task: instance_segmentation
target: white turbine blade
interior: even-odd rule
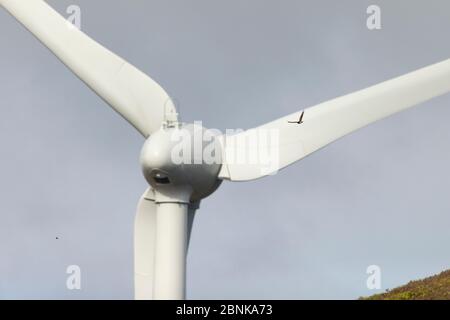
[[[135,219],[134,234],[134,255],[135,285],[135,299],[140,300],[149,300],[153,299],[154,267],[155,250],[156,230],[156,206],[154,198],[153,190],[148,188],[141,198],[139,202]]]
[[[220,178],[235,181],[243,181],[255,179],[274,173],[314,152],[341,137],[371,123],[450,91],[450,59],[449,59],[357,92],[337,98],[304,110],[303,118],[302,111],[274,121],[262,126],[231,136],[224,136],[220,138],[225,156],[225,162],[219,175]]]
[[[195,203],[191,203],[188,208],[188,217],[187,236],[187,249],[189,249],[189,247],[192,231],[195,218],[195,214],[199,207],[199,202]]]
[[[67,21],[42,0],[0,0],[0,4],[8,11],[46,46],[72,71],[115,110],[134,126],[145,138],[155,131],[159,129],[165,113],[175,113],[175,109],[168,95],[158,84],[136,68],[102,46],[90,38]]]

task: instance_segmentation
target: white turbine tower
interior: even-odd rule
[[[201,200],[215,191],[223,180],[236,181],[252,180],[268,175],[297,161],[341,137],[366,125],[450,91],[450,59],[351,94],[323,103],[236,135],[214,137],[217,163],[198,162],[177,164],[172,160],[172,151],[177,142],[172,138],[176,134],[191,139],[195,132],[204,132],[203,128],[178,122],[176,110],[168,95],[158,84],[143,73],[94,41],[78,29],[68,26],[67,21],[42,0],[0,0],[0,4],[52,51],[62,62],[144,136],[146,140],[141,155],[143,173],[150,186],[139,201],[135,225],[135,298],[140,299],[185,299],[185,274],[187,247],[194,214]],[[250,161],[236,161],[240,156],[255,152],[259,154],[277,154],[277,162],[270,167],[265,160],[257,157]],[[259,139],[255,145],[252,139],[272,131],[277,139]],[[207,144],[201,144],[202,152]]]

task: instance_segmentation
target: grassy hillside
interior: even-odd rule
[[[426,278],[422,280],[412,281],[405,285],[388,291],[384,293],[373,295],[374,296],[359,298],[363,300],[450,300],[450,269],[437,275]]]

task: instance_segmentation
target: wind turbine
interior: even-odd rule
[[[144,136],[145,140],[141,155],[142,171],[150,186],[139,201],[135,223],[135,298],[140,299],[185,299],[185,275],[187,248],[195,212],[201,200],[215,191],[223,180],[236,181],[247,181],[269,175],[305,157],[339,138],[371,123],[450,91],[450,60],[446,60],[360,91],[331,100],[279,119],[251,130],[233,135],[219,135],[211,137],[216,161],[211,163],[203,159],[195,159],[195,153],[186,152],[189,161],[177,164],[173,159],[173,151],[179,141],[172,139],[177,135],[188,141],[192,141],[196,133],[204,133],[205,129],[196,125],[180,123],[175,107],[167,93],[152,79],[72,26],[43,0],[0,0],[0,4],[41,41],[73,72]],[[257,154],[276,154],[276,161],[268,163],[264,157],[235,161],[241,156],[253,152]],[[251,139],[271,132],[276,139]],[[200,148],[202,153],[210,144],[202,142]]]

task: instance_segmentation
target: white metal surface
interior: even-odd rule
[[[155,202],[155,194],[153,189],[148,188],[139,200],[135,221],[134,238],[134,264],[135,276],[134,280],[135,290],[135,300],[152,300],[154,297],[153,292],[155,273],[156,234],[157,222],[157,206]],[[187,223],[187,234],[186,255],[188,249],[196,211],[199,207],[199,203],[195,203],[188,206]],[[176,287],[185,287],[185,283],[179,283]],[[180,277],[178,281],[185,281],[185,278]]]
[[[93,40],[68,22],[45,2],[41,0],[0,0],[0,4],[41,41],[46,46],[71,70],[95,92],[137,129],[143,136],[147,137],[153,132],[159,129],[165,113],[173,112],[175,108],[167,93],[154,81],[139,70]]]
[[[225,163],[219,175],[223,179],[238,181],[257,179],[287,166],[301,159],[343,136],[364,126],[393,114],[421,103],[450,91],[450,60],[441,62],[354,93],[340,97],[304,110],[303,123],[297,124],[291,122],[298,120],[302,112],[295,113],[251,130],[232,136],[223,137]],[[258,154],[278,154],[278,163],[272,167],[261,161],[238,161],[234,155],[249,154],[250,148],[256,148]],[[271,143],[269,139],[260,139],[258,145],[248,143],[255,134],[276,132],[279,136],[278,143]]]
[[[187,243],[187,252],[188,252],[191,239],[192,231],[193,229],[196,212],[199,208],[199,202],[195,203],[193,203],[189,204],[188,209],[188,218]]]
[[[134,279],[135,291],[135,299],[140,300],[149,300],[153,299],[154,260],[155,256],[156,224],[156,203],[155,205],[153,190],[149,187],[143,195],[139,202],[135,219],[134,234],[134,265],[135,275]]]
[[[221,167],[220,160],[220,146],[217,142],[217,158],[219,163],[205,163],[205,158],[197,159],[203,155],[203,150],[208,147],[209,142],[195,137],[201,137],[205,130],[202,126],[187,124],[180,124],[173,128],[162,128],[151,135],[145,142],[141,151],[140,161],[143,174],[147,181],[153,188],[159,190],[156,194],[157,200],[166,201],[171,199],[175,201],[194,202],[198,201],[206,197],[216,190],[221,182],[217,177]],[[178,159],[173,154],[179,154],[180,146],[188,146],[187,156]],[[161,184],[156,181],[157,175],[162,175],[166,177],[170,180],[170,184]],[[195,146],[201,152],[196,152],[192,150]]]
[[[188,213],[188,204],[184,203],[158,203],[157,206],[155,254],[153,291],[153,299],[160,300],[178,300],[185,299],[186,270]]]

